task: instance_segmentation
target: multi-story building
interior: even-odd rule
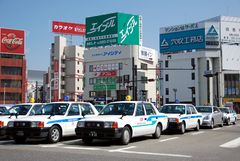
[[[166,103],[179,101],[182,102],[192,103],[198,105],[209,104],[213,104],[221,106],[225,105],[228,101],[234,103],[234,107],[239,113],[240,109],[240,45],[240,17],[233,17],[219,16],[196,23],[165,27],[160,29],[160,52],[164,70],[161,71],[164,77],[163,82],[163,102]]]
[[[126,95],[131,95],[132,99],[137,100],[147,100],[152,102],[156,102],[156,69],[158,62],[158,52],[155,50],[136,45],[118,45],[116,46],[111,46],[102,48],[86,49],[84,54],[85,68],[86,66],[84,78],[85,76],[84,100],[93,101],[103,101],[107,100],[107,102],[112,101],[121,100],[125,100]]]
[[[68,42],[67,38],[66,38],[62,36],[56,36],[54,42],[51,47],[50,62],[51,63],[50,67],[50,71],[49,84],[50,82],[49,91],[49,98],[52,101],[67,100],[71,100],[76,101],[80,99],[82,99],[83,89],[83,59],[84,47],[80,46],[72,45],[68,45],[67,42]]]
[[[25,102],[26,80],[26,62],[24,52],[24,31],[22,30],[8,29],[0,28],[0,83],[0,104],[8,104],[21,103]]]

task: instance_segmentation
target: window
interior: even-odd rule
[[[169,81],[169,75],[167,73],[165,76],[165,81]]]
[[[129,75],[125,75],[123,76],[124,82],[124,83],[128,83],[129,81]]]
[[[89,65],[89,72],[93,72],[93,65]]]
[[[136,116],[141,116],[145,115],[144,112],[143,104],[142,103],[138,103],[137,105]]]
[[[79,65],[80,63],[78,60],[77,64]]]
[[[234,32],[237,30],[234,28],[231,30]]]
[[[145,70],[149,69],[148,68],[147,64],[143,63],[141,63],[141,69]]]
[[[116,83],[122,83],[122,76],[117,76]]]
[[[82,114],[87,115],[94,115],[94,112],[90,104],[79,104],[80,106],[80,108],[82,112]]]
[[[94,84],[94,78],[89,78],[89,84],[92,85]]]
[[[191,114],[191,111],[189,106],[187,106],[186,110],[187,108],[187,115]]]
[[[220,110],[216,107],[214,107],[213,109],[214,113],[216,110],[216,112],[220,112]]]
[[[89,97],[95,97],[96,96],[96,92],[94,91],[89,91]]]
[[[123,63],[119,63],[119,70],[122,70],[123,68]]]
[[[229,27],[226,27],[226,31],[229,31]]]
[[[81,71],[77,70],[77,74],[78,73]]]
[[[166,98],[165,100],[166,104],[169,103],[169,98]]]
[[[192,114],[197,114],[197,113],[196,109],[192,106],[189,106],[192,112]]]
[[[79,107],[78,104],[72,104],[69,110],[68,115],[69,116],[80,115]]]
[[[148,81],[147,82],[148,78],[144,76],[141,76],[141,83],[147,83]]]
[[[169,61],[167,59],[165,62],[165,67],[166,69],[169,65]]]
[[[193,58],[191,58],[191,65],[194,70],[195,68],[195,59]]]
[[[156,114],[156,112],[150,103],[144,103],[145,108],[147,116],[148,115],[152,115]]]
[[[79,87],[77,87],[77,90],[79,90]]]
[[[166,88],[165,90],[165,94],[168,95],[169,95],[169,88]]]
[[[195,73],[192,73],[192,80],[195,80]]]

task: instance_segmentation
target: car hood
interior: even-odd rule
[[[19,118],[18,121],[43,121],[56,120],[64,118],[64,116],[59,116],[57,115],[49,117],[51,116],[49,115],[35,115],[26,117],[22,118]]]
[[[203,117],[206,116],[212,115],[212,113],[202,113]]]
[[[109,121],[115,121],[121,118],[122,116],[123,115],[99,115],[95,117],[88,118],[82,119],[85,121],[104,121],[102,122]],[[123,119],[125,117],[130,117],[128,116],[123,116]]]

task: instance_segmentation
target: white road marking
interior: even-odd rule
[[[40,145],[40,147],[47,148],[56,147],[58,147],[65,144],[57,143],[59,144],[47,145]]]
[[[220,147],[225,148],[236,148],[240,146],[240,137],[236,139],[235,139],[221,145],[220,146]]]
[[[197,135],[205,133],[204,131],[199,131],[201,132],[196,132],[190,134],[192,135]]]
[[[63,147],[61,148],[69,149],[82,150],[94,150],[92,151],[100,150],[104,150],[106,149],[94,148],[78,147]]]
[[[174,154],[162,153],[158,153],[144,152],[131,151],[127,151],[123,150],[122,151],[118,151],[116,152],[124,153],[133,154],[148,155],[162,156],[177,157],[186,158],[190,158],[193,156],[188,155]]]
[[[211,130],[217,131],[215,130],[221,130],[223,128],[215,128]]]
[[[224,127],[229,128],[233,126],[231,125],[227,126]]]
[[[159,142],[163,142],[171,140],[178,139],[180,137],[171,137],[173,138],[164,139],[159,141]]]
[[[123,151],[129,149],[135,148],[137,146],[132,146],[124,148],[123,148],[111,150],[108,151],[110,152],[116,152]]]

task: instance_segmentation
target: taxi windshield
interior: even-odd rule
[[[228,108],[218,108],[222,111],[221,112],[225,113],[229,113],[230,112]]]
[[[65,115],[66,112],[69,105],[68,103],[48,103],[50,104],[45,104],[42,108],[36,111],[35,115]]]
[[[9,109],[9,113],[11,114],[26,115],[32,106],[33,105],[15,105]]]
[[[5,108],[7,107],[4,107],[0,106],[0,115],[10,115],[9,111]]]
[[[198,112],[203,113],[212,113],[212,107],[211,107],[197,106],[196,108]]]
[[[122,115],[124,114],[129,115],[133,115],[134,111],[135,103],[114,103],[106,105],[102,111],[101,111],[99,115]]]
[[[185,114],[185,106],[183,105],[164,105],[161,110],[162,113],[179,114]]]

